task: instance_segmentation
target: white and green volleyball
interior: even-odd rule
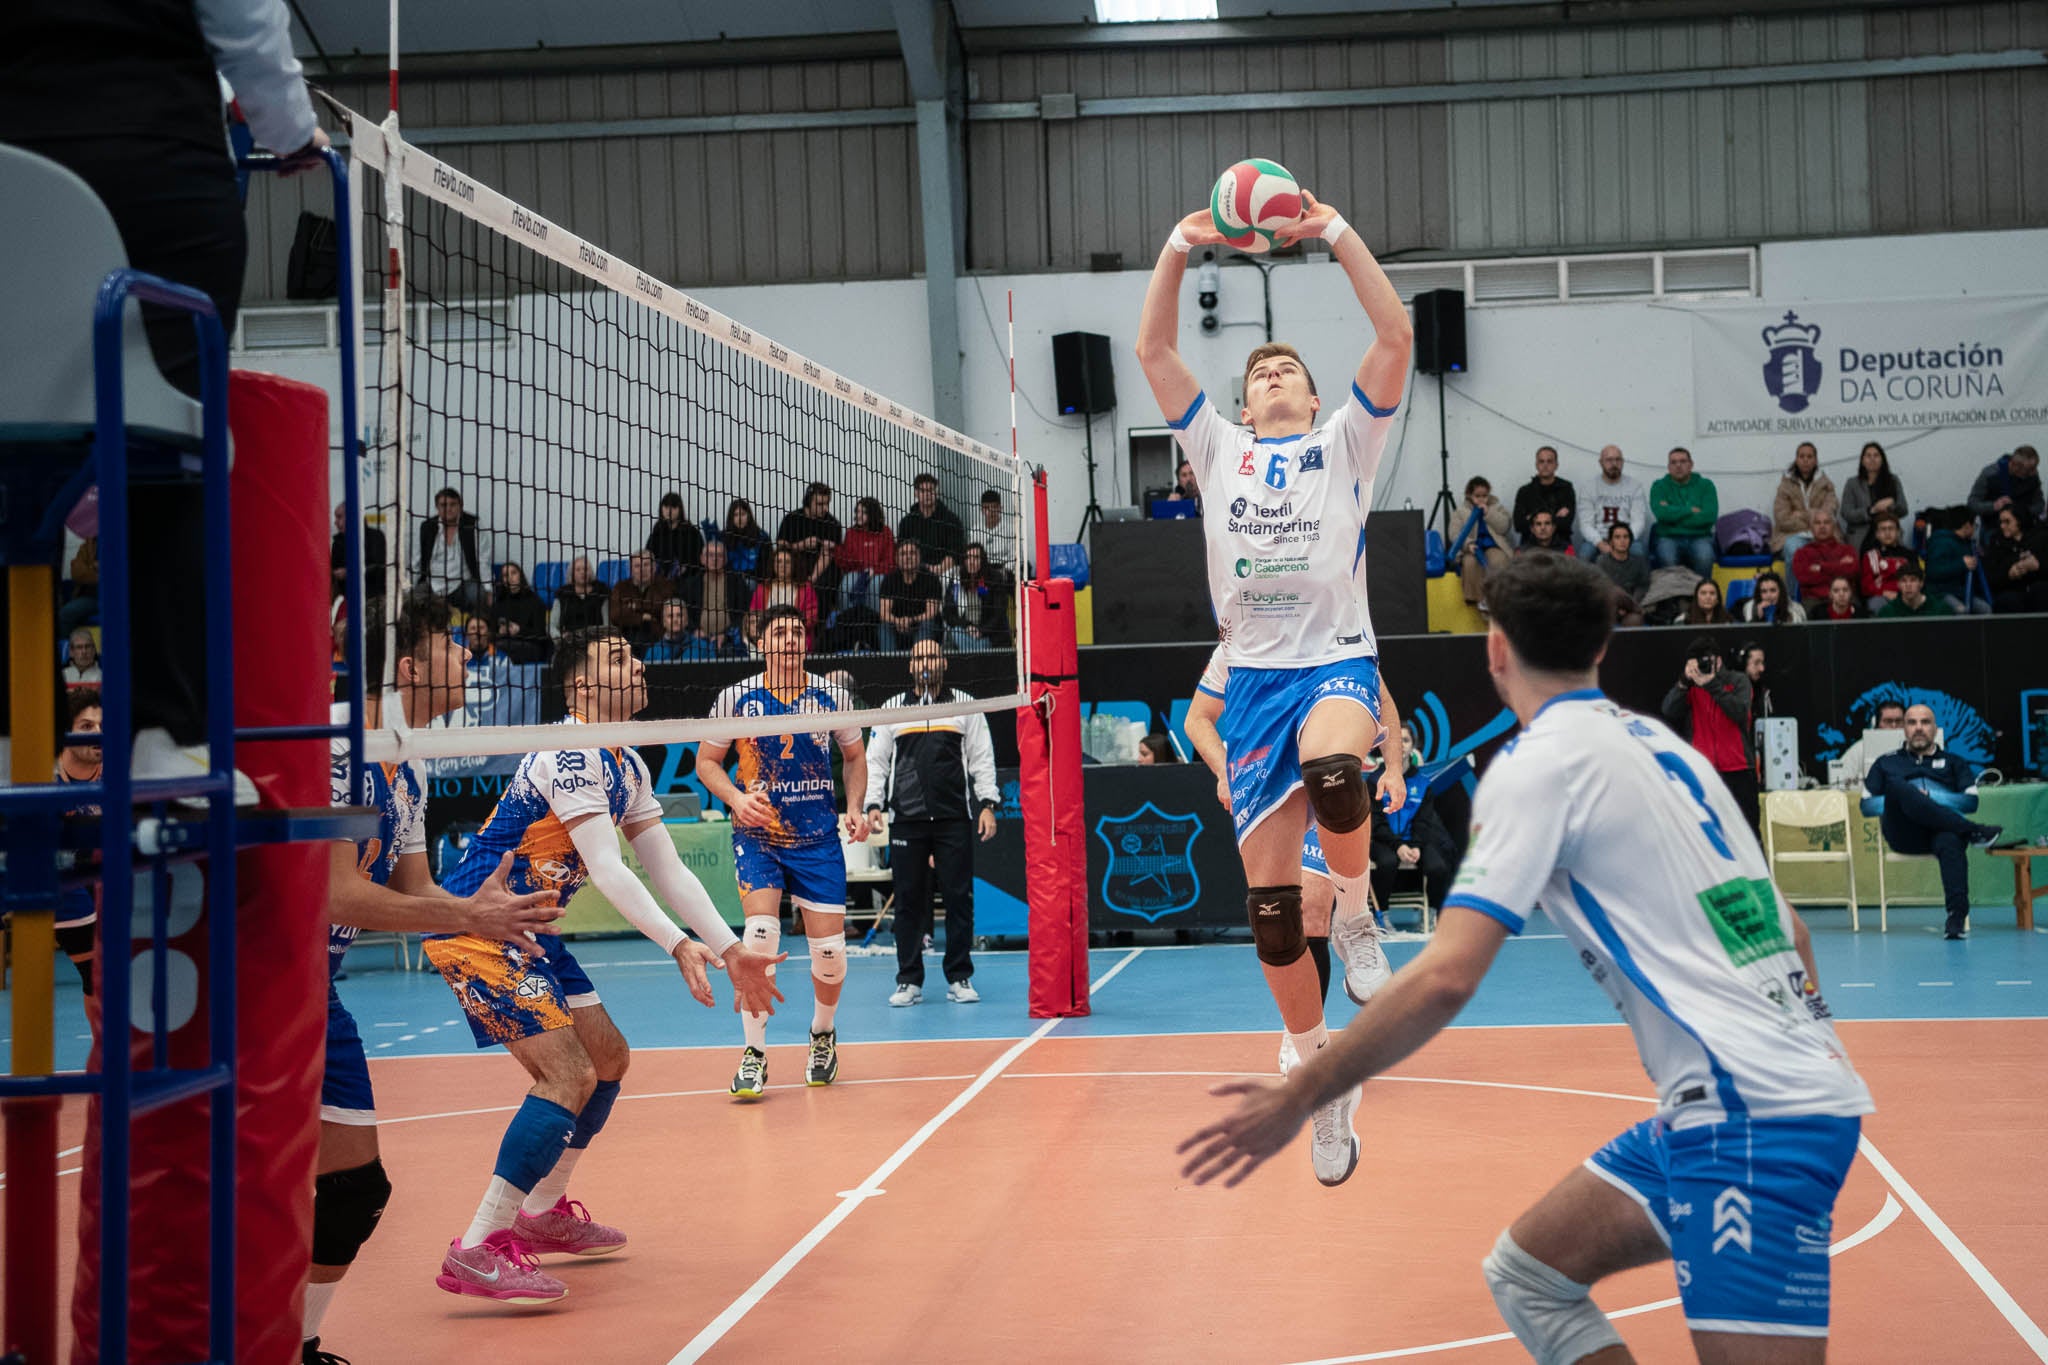
[[[1228,167],[1217,180],[1211,196],[1212,220],[1232,248],[1252,255],[1272,249],[1275,234],[1299,221],[1305,208],[1302,193],[1294,177],[1282,164],[1263,158],[1247,158]]]

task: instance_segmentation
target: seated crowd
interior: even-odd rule
[[[1880,443],[1864,443],[1855,473],[1838,492],[1811,441],[1801,441],[1780,481],[1770,512],[1740,509],[1723,513],[1713,480],[1695,472],[1690,451],[1676,446],[1666,456],[1666,474],[1646,487],[1626,473],[1622,450],[1610,444],[1599,452],[1599,474],[1583,493],[1558,475],[1558,452],[1548,445],[1535,452],[1535,477],[1518,489],[1508,512],[1484,476],[1468,479],[1447,558],[1459,575],[1465,601],[1482,608],[1485,574],[1514,554],[1549,551],[1588,559],[1615,584],[1619,625],[1762,623],[2048,611],[2048,582],[2041,565],[2048,552],[2048,527],[2037,450],[2024,444],[1981,469],[1962,503],[1913,511]],[[1724,592],[1713,576],[1717,567],[1754,570]]]

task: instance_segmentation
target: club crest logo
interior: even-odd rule
[[[1193,907],[1200,896],[1200,882],[1191,857],[1192,844],[1204,827],[1196,814],[1169,815],[1148,801],[1126,817],[1102,817],[1094,829],[1110,853],[1100,886],[1100,896],[1109,910],[1153,922]]]
[[[1324,469],[1324,447],[1319,445],[1306,449],[1299,458],[1298,472],[1316,471]]]
[[[1230,505],[1231,516],[1235,518],[1242,518],[1245,514],[1250,505],[1247,498],[1237,497]]]
[[[1781,325],[1762,328],[1761,335],[1770,352],[1763,368],[1764,385],[1784,412],[1797,413],[1804,411],[1821,384],[1822,364],[1814,349],[1822,334],[1819,326],[1799,321],[1796,313],[1788,310]]]

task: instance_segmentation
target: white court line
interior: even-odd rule
[[[672,1358],[669,1365],[690,1365],[718,1344],[729,1331],[867,1198],[879,1192],[882,1184],[942,1127],[1015,1061],[1062,1022],[1060,1018],[1049,1019],[1003,1053],[944,1108],[851,1191],[844,1195],[827,1215]],[[1134,948],[1091,984],[1091,992],[1098,991],[1147,949]]]
[[[1643,1104],[1657,1104],[1657,1097],[1540,1085],[1418,1076],[1380,1074],[1371,1078],[1372,1085],[1387,1082],[1491,1088],[1607,1099]],[[1239,1071],[1185,1070],[1179,1071],[1051,1072],[1018,1072],[1002,1077],[1007,1080],[1053,1078],[1070,1079],[1158,1077],[1219,1078],[1245,1078],[1268,1074]]]
[[[1902,1200],[1929,1229],[2009,1323],[2040,1361],[2048,1361],[2048,1336],[2026,1313],[1999,1282],[1866,1136],[1859,1139],[1859,1149]]]
[[[1488,1335],[1413,1347],[1399,1348],[1363,1354],[1325,1358],[1300,1365],[1355,1365],[1359,1363],[1412,1357],[1513,1340],[1513,1333],[1502,1332]],[[1830,1246],[1829,1258],[1837,1257],[1874,1237],[1894,1222],[1901,1213],[1899,1202],[1888,1193],[1884,1205],[1866,1224],[1854,1233]],[[1681,1298],[1671,1297],[1607,1313],[1609,1320],[1641,1315],[1680,1305]]]
[[[1951,980],[1932,980],[1930,981],[1921,981],[1917,983],[1920,987],[1952,987],[1955,983]]]
[[[1999,987],[2012,986],[2029,986],[2033,984],[2032,979],[2018,979],[2014,980],[2000,980],[1995,983]]]

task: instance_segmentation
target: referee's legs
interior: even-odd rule
[[[896,821],[889,831],[891,866],[895,904],[895,934],[898,962],[897,984],[924,985],[923,941],[933,922],[931,912],[932,873],[928,861],[933,853],[932,824],[924,819]]]
[[[934,821],[932,841],[946,915],[943,969],[948,984],[969,980],[974,975],[970,952],[973,940],[973,824],[965,820]]]

